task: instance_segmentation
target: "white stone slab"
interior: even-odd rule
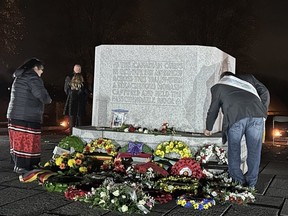
[[[101,137],[108,138],[114,140],[121,146],[127,145],[129,141],[133,141],[142,142],[154,149],[162,142],[173,140],[177,140],[182,141],[188,145],[194,152],[206,144],[216,144],[222,147],[227,150],[227,145],[222,146],[222,138],[219,136],[210,137],[202,136],[192,136],[170,135],[157,135],[153,134],[135,133],[130,133],[113,131],[103,130],[96,130],[93,128],[85,128],[87,129],[79,128],[73,128],[73,135],[81,137],[84,141],[88,143],[91,141]]]
[[[194,46],[122,45],[102,45],[96,47],[95,62],[93,107],[92,118],[92,126],[111,126],[112,114],[112,109],[124,109],[129,110],[127,117],[126,123],[149,128],[149,129],[160,128],[164,122],[168,122],[170,126],[182,131],[198,132],[202,133],[205,126],[206,113],[209,107],[211,98],[210,87],[218,81],[221,73],[228,70],[235,73],[235,58],[214,47]],[[215,123],[213,131],[221,131],[221,116]]]

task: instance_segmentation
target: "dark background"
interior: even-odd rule
[[[73,64],[80,63],[92,89],[93,84],[94,58],[95,46],[103,44],[133,44],[156,45],[203,45],[216,47],[236,58],[236,73],[252,73],[269,88],[271,95],[271,104],[269,110],[269,115],[286,115],[288,111],[288,102],[285,97],[288,90],[288,79],[287,75],[288,63],[288,1],[256,0],[167,0],[51,0],[47,1],[31,0],[0,0],[0,83],[1,97],[4,102],[9,96],[8,89],[12,81],[12,73],[25,60],[32,57],[36,57],[44,61],[45,69],[43,79],[54,101],[62,101],[66,99],[63,90],[64,79],[66,75],[72,72]]]

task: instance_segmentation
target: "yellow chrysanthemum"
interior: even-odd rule
[[[79,170],[79,172],[83,173],[87,173],[88,169],[87,171],[87,167],[80,167]]]
[[[58,166],[60,166],[63,160],[63,158],[62,157],[58,157],[57,159],[56,157],[55,164]]]
[[[76,163],[75,159],[69,159],[68,162],[68,166],[70,167],[74,167],[75,163]]]
[[[158,149],[155,151],[156,156],[157,155],[161,155],[161,153],[162,151]]]
[[[184,153],[188,153],[190,151],[188,149],[184,148],[183,151]]]
[[[192,156],[189,154],[183,154],[183,158],[188,158]]]
[[[179,155],[181,159],[182,158],[186,157],[188,158],[192,157],[192,155],[191,151],[187,145],[184,142],[180,141],[167,141],[159,144],[156,148],[155,155],[162,157],[165,157],[166,154],[175,153]]]

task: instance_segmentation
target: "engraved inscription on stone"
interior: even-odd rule
[[[111,102],[115,103],[138,104],[136,105],[146,104],[146,105],[150,104],[159,106],[163,105],[176,106],[182,105],[183,101],[182,97],[183,95],[182,91],[184,71],[184,63],[182,62],[149,61],[134,61],[115,61],[113,64],[113,74],[111,94]]]
[[[122,109],[129,110],[126,121],[127,124],[139,125],[149,128],[159,128],[164,122],[168,122],[171,126],[178,130],[192,132],[202,133],[205,126],[205,119],[211,98],[210,87],[219,80],[219,76],[224,70],[235,71],[235,58],[214,47],[196,46],[184,46],[138,45],[99,45],[95,51],[95,67],[92,122],[92,126],[111,127],[112,114],[112,110],[117,109]],[[216,122],[212,132],[221,131],[221,117]]]

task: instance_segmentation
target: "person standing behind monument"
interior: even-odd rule
[[[265,119],[267,118],[268,108],[270,101],[270,95],[268,89],[252,75],[236,75],[230,72],[224,72],[221,76],[220,81],[211,88],[212,100],[207,114],[205,135],[208,136],[212,135],[212,130],[220,108],[223,114],[222,134],[223,144],[228,140],[228,169],[230,177],[236,182],[249,187],[254,188],[257,182],[261,155],[262,143],[262,137],[264,129]],[[247,150],[247,162],[248,170],[244,175],[240,168],[241,162],[241,140],[244,134],[245,135]]]
[[[10,153],[15,165],[14,168],[14,172],[21,174],[33,169],[37,165],[39,164],[41,156],[41,124],[43,119],[44,105],[53,102],[47,91],[41,78],[44,68],[42,62],[36,58],[32,58],[26,62],[15,71],[13,75],[14,79],[11,90],[10,100],[7,111],[8,125],[8,129],[10,144]]]
[[[68,75],[65,79],[64,90],[67,96],[63,114],[69,116],[69,120],[70,134],[72,133],[72,128],[76,126],[81,126],[82,124],[82,119],[86,112],[86,105],[88,92],[85,84],[84,79],[81,73],[81,67],[79,64],[75,64],[73,69],[73,73],[72,75]]]

